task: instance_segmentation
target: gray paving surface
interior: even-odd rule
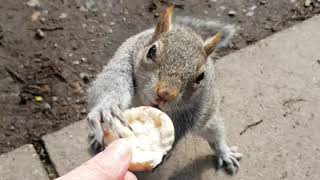
[[[27,144],[11,152],[4,154],[0,155],[0,180],[45,180],[49,179],[35,150],[31,144]]]
[[[282,179],[299,180],[303,179],[314,180],[320,179],[320,83],[320,15],[282,32],[276,34],[251,46],[223,58],[217,63],[218,81],[222,99],[222,113],[225,119],[228,141],[230,145],[237,145],[244,156],[241,162],[241,169],[235,177],[227,176],[223,170],[216,171],[213,167],[212,154],[206,143],[194,136],[189,136],[181,141],[173,152],[170,158],[153,173],[141,175],[141,179],[230,179],[259,180]],[[49,153],[60,175],[65,173],[89,158],[87,151],[85,122],[80,122],[56,133],[45,136],[44,139]],[[248,125],[261,120],[263,122],[251,128],[239,135]]]
[[[79,121],[69,126],[64,128],[57,132],[47,135],[43,137],[47,151],[59,175],[62,175],[84,162],[90,158],[90,154],[88,153],[87,130],[87,125],[85,121]]]
[[[320,179],[320,92],[320,30],[320,15],[307,21],[268,38],[254,45],[222,59],[218,65],[218,79],[223,98],[222,113],[226,120],[229,140],[235,144],[239,145],[240,149],[245,155],[241,164],[241,169],[238,175],[237,179],[253,180],[282,179],[299,180],[303,179],[314,180]],[[246,131],[243,135],[238,135],[247,125],[260,120],[264,120],[261,124]],[[219,173],[215,179],[224,179],[223,175]]]

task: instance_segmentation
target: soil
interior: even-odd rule
[[[37,143],[42,135],[55,131],[85,117],[87,113],[85,91],[89,83],[108,61],[120,44],[127,38],[151,26],[155,23],[161,9],[168,1],[162,0],[110,0],[106,1],[100,0],[39,0],[40,4],[35,6],[31,2],[37,2],[37,0],[0,0],[0,117],[0,154],[11,150],[26,143]],[[224,22],[236,24],[238,28],[238,33],[227,48],[222,49],[217,53],[217,57],[222,56],[251,44],[272,34],[310,17],[320,12],[320,1],[313,0],[311,4],[306,4],[304,0],[279,0],[275,1],[253,0],[181,0],[172,2],[176,5],[175,14],[191,16],[208,19],[216,19]]]

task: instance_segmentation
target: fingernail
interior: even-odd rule
[[[115,141],[114,141],[109,145],[107,147],[105,151],[105,153],[116,155],[112,158],[114,158],[114,160],[124,160],[130,158],[131,158],[131,147],[127,141],[123,139],[119,139]]]

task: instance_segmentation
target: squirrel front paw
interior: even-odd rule
[[[108,106],[100,105],[96,107],[95,107],[91,110],[87,116],[87,120],[89,128],[89,137],[88,135],[90,146],[90,150],[95,154],[103,150],[105,146],[104,143],[103,136],[104,138],[104,132],[102,127],[103,119],[104,116],[107,116],[107,114],[111,114],[111,108],[108,108]]]
[[[123,130],[123,126],[127,126],[128,128],[128,122],[123,113],[120,109],[119,106],[113,104],[107,103],[109,104],[102,103],[96,107],[91,110],[87,117],[87,119],[89,126],[89,135],[90,147],[94,154],[95,153],[102,151],[107,144],[106,143],[104,137],[106,131],[112,131],[115,136],[120,136],[124,133]]]
[[[226,169],[226,170],[229,174],[234,175],[238,170],[240,166],[238,160],[240,160],[243,155],[244,154],[239,153],[238,151],[238,147],[234,146],[229,148],[226,144],[225,146],[220,149],[217,153],[218,167],[222,167],[224,165]]]

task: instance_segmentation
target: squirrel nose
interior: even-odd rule
[[[160,101],[168,102],[174,100],[177,96],[177,92],[175,90],[171,90],[167,88],[160,88],[162,89],[158,89],[157,94],[159,98]]]

